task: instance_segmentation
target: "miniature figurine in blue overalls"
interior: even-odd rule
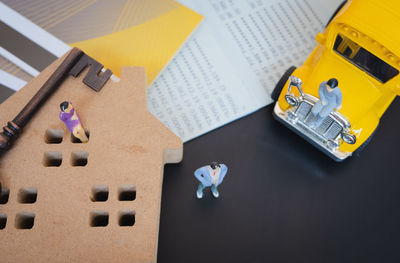
[[[322,82],[319,87],[319,94],[320,100],[313,106],[312,113],[316,118],[311,126],[315,128],[322,124],[323,120],[332,112],[341,108],[342,100],[342,93],[338,85],[338,79],[333,78],[327,81]]]
[[[213,162],[209,165],[207,165],[197,169],[194,173],[195,177],[200,181],[196,194],[198,199],[201,199],[203,196],[203,188],[211,186],[211,191],[214,197],[217,198],[219,197],[219,193],[217,188],[218,186],[223,180],[226,174],[228,169],[226,165],[224,164],[220,164],[216,162]]]

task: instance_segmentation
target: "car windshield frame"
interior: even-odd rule
[[[338,32],[335,36],[335,40],[332,49],[333,51],[355,66],[383,84],[397,76],[399,74],[399,70],[395,68],[369,51],[365,48],[354,41],[342,33]]]

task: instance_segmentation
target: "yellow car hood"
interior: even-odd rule
[[[338,111],[345,116],[351,123],[355,123],[366,114],[379,98],[381,94],[380,90],[375,85],[383,85],[367,73],[353,64],[349,62],[339,55],[332,51],[333,54],[328,54],[324,56],[314,68],[307,80],[303,85],[304,92],[308,93],[319,98],[318,91],[320,83],[324,81],[328,81],[331,78],[336,78],[343,95],[342,108]]]

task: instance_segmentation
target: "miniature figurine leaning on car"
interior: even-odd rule
[[[211,191],[214,197],[217,198],[219,197],[219,193],[217,188],[220,183],[222,183],[223,180],[226,174],[228,169],[226,165],[224,164],[220,164],[216,162],[213,162],[209,165],[208,165],[198,168],[194,173],[195,177],[200,181],[196,194],[197,198],[199,199],[203,198],[203,189],[211,186]]]
[[[320,98],[318,102],[313,106],[312,113],[316,118],[311,126],[313,127],[317,127],[322,124],[323,120],[332,112],[340,109],[342,102],[342,93],[338,85],[338,79],[333,78],[327,81],[322,82],[319,87],[319,96]]]

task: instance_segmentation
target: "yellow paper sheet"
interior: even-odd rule
[[[106,68],[110,68],[114,74],[119,75],[121,66],[132,65],[141,66],[145,66],[148,79],[148,83],[151,83],[169,61],[183,43],[202,19],[200,15],[183,6],[180,5],[166,13],[125,30],[89,40],[73,43],[70,45],[79,47],[83,50],[90,56],[101,62]]]
[[[113,71],[118,77],[122,66],[145,66],[149,83],[151,83],[172,58],[203,18],[197,13],[173,0],[67,0],[1,0],[5,4],[69,45],[78,47]],[[3,68],[10,68],[15,76],[24,77],[29,81],[30,76],[26,77],[20,69],[9,63],[0,61],[1,65],[5,64]]]

